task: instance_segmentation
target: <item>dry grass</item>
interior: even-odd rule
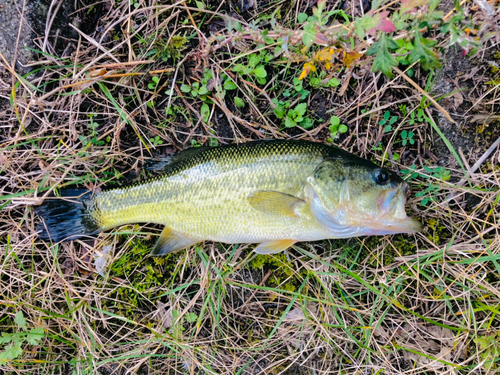
[[[461,374],[494,372],[499,367],[500,283],[499,191],[498,98],[498,75],[493,68],[499,41],[485,38],[482,49],[470,60],[462,59],[451,48],[442,59],[448,62],[437,78],[415,67],[411,85],[402,73],[390,79],[370,72],[369,65],[328,72],[342,84],[338,87],[311,87],[303,99],[291,96],[292,105],[307,102],[307,115],[317,121],[311,129],[284,127],[274,115],[274,97],[284,101],[302,67],[272,45],[259,46],[251,23],[264,14],[279,14],[282,27],[292,29],[298,13],[309,9],[303,1],[256,3],[241,16],[235,2],[208,2],[205,10],[196,9],[196,2],[162,4],[138,1],[82,6],[73,13],[87,23],[100,10],[97,31],[87,34],[75,28],[74,37],[62,40],[47,21],[47,34],[36,40],[38,61],[32,63],[37,72],[23,79],[7,60],[2,62],[5,73],[0,80],[0,197],[0,328],[4,333],[23,333],[14,318],[21,310],[29,328],[44,327],[44,334],[37,346],[22,342],[22,356],[0,363],[0,374],[127,374],[131,373],[250,374],[288,373],[303,374]],[[266,138],[327,140],[330,115],[337,115],[349,130],[335,141],[341,147],[399,170],[413,170],[418,176],[409,175],[415,193],[408,202],[411,214],[422,219],[426,228],[416,236],[394,236],[299,244],[286,255],[255,256],[250,247],[205,243],[160,260],[146,258],[159,228],[128,226],[100,236],[96,241],[49,244],[37,239],[33,206],[55,189],[78,185],[99,189],[145,178],[144,165],[150,158],[201,144],[212,145]],[[257,84],[255,76],[234,73],[231,68],[263,50],[274,56],[265,66],[269,74],[266,84]],[[206,70],[210,73],[208,98],[193,97],[184,86],[203,81]],[[387,110],[398,118],[389,133],[379,124]],[[413,131],[415,143],[402,145],[402,130]],[[239,18],[244,30],[235,34],[225,28]],[[426,96],[438,99],[443,111],[427,105]],[[96,269],[95,257],[108,260],[100,275]],[[428,120],[408,122],[420,108]],[[474,15],[481,14],[473,1],[463,4]],[[234,92],[246,103],[242,110],[235,105]],[[464,69],[476,69],[473,77],[455,74]],[[236,84],[238,90],[222,90],[227,80]],[[447,113],[458,123],[446,122]]]

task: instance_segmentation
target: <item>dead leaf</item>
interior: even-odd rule
[[[349,86],[349,82],[352,76],[352,69],[348,68],[345,74],[342,76],[343,80],[342,86],[340,87],[339,92],[339,96],[343,96]]]
[[[89,76],[93,78],[100,76],[102,76],[106,74],[107,72],[107,70],[103,68],[104,69],[97,69],[90,71],[89,72]]]
[[[173,321],[172,308],[166,309],[167,305],[158,301],[157,304],[157,310],[155,314],[155,316],[161,323],[163,327],[167,329],[173,326]]]
[[[483,124],[484,125],[489,125],[491,122],[496,121],[500,119],[500,115],[480,114],[478,115],[476,115],[471,118],[470,121],[472,123],[478,122]]]
[[[317,33],[316,35],[315,42],[316,44],[321,45],[328,46],[330,43],[328,39],[322,34],[321,33]]]
[[[464,100],[463,95],[459,92],[455,92],[452,96],[454,100],[454,105],[455,109],[456,109],[462,105]]]
[[[109,252],[110,254],[111,246],[107,245],[103,247],[102,251],[96,251],[97,254],[95,256],[94,266],[96,270],[97,273],[104,277],[104,270],[111,257],[110,256]]]
[[[300,308],[296,308],[290,311],[289,311],[285,317],[285,319],[286,321],[301,320],[305,319],[305,317],[302,309]]]

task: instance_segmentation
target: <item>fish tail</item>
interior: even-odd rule
[[[71,240],[87,236],[94,236],[102,230],[101,226],[99,225],[98,214],[93,197],[88,190],[82,189],[67,189],[61,191],[61,198],[55,199],[46,199],[42,205],[35,207],[35,213],[43,219],[36,228],[41,240],[48,241],[58,242],[65,240]]]

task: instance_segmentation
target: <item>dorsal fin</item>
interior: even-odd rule
[[[144,167],[146,170],[157,173],[164,173],[175,164],[184,160],[192,157],[211,148],[212,147],[206,146],[200,147],[195,147],[188,149],[182,151],[176,154],[172,155],[163,156],[158,158],[152,159],[147,160]]]

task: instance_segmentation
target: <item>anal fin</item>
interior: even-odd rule
[[[151,253],[152,256],[162,256],[186,248],[195,244],[200,241],[191,239],[175,231],[168,227],[165,227],[155,245]]]
[[[273,254],[278,253],[285,250],[298,241],[292,240],[288,240],[284,239],[286,240],[279,240],[264,242],[258,245],[253,251],[259,254]]]

